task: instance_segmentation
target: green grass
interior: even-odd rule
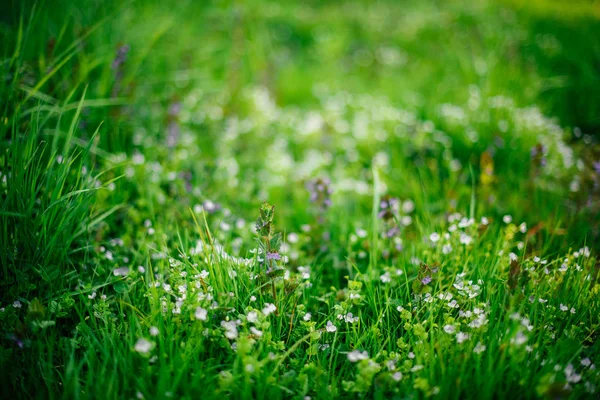
[[[518,1],[326,2],[225,2],[91,1],[56,1],[9,1],[0,19],[0,387],[1,398],[427,398],[592,398],[600,391],[599,291],[600,131],[600,12],[596,1]]]

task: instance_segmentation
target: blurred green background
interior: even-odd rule
[[[470,85],[476,85],[488,93],[508,95],[522,105],[539,104],[546,115],[557,116],[563,125],[580,127],[585,133],[595,134],[600,126],[600,6],[597,1],[576,0],[490,1],[304,1],[174,2],[130,1],[39,2],[6,0],[1,18],[1,43],[4,54],[10,54],[14,48],[20,15],[24,24],[35,25],[35,32],[22,50],[22,56],[31,61],[32,75],[43,74],[60,52],[95,28],[98,32],[80,41],[81,51],[72,62],[78,65],[77,69],[62,68],[62,77],[55,77],[43,87],[48,94],[55,93],[74,74],[83,81],[90,76],[101,77],[109,73],[99,67],[103,60],[111,60],[118,45],[129,44],[138,67],[129,73],[136,86],[167,85],[174,95],[192,82],[210,90],[225,84],[232,92],[251,83],[265,85],[281,105],[311,103],[314,84],[326,83],[332,88],[386,95],[400,105],[417,109],[426,118],[435,105],[447,102],[465,103]],[[100,80],[90,91],[94,96],[103,97],[109,94],[106,82]],[[38,12],[31,14],[34,4]]]

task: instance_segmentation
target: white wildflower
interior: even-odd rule
[[[250,329],[251,333],[258,337],[261,337],[263,334],[263,332],[254,327],[250,327]]]
[[[266,316],[267,316],[276,311],[277,309],[275,305],[271,303],[265,303],[265,305],[263,309],[262,308],[262,313]]]
[[[328,321],[326,327],[326,331],[329,332],[334,332],[338,329],[337,328],[331,321]]]
[[[358,350],[353,350],[353,351],[347,354],[347,356],[350,362],[355,362],[369,358],[367,351],[362,352]]]
[[[475,347],[474,346],[473,352],[479,354],[486,350],[486,346],[484,345],[480,342],[479,341]]]
[[[385,272],[384,274],[380,276],[380,279],[382,283],[387,283],[391,282],[391,278],[389,272]]]
[[[247,315],[247,321],[252,323],[256,323],[258,319],[258,313],[255,311],[250,311]]]
[[[456,335],[456,339],[459,344],[464,342],[465,341],[469,339],[469,335],[465,333],[459,331]]]
[[[113,270],[113,275],[116,276],[127,276],[127,275],[129,272],[129,267],[121,267]]]
[[[135,351],[141,354],[146,354],[150,352],[153,346],[153,343],[144,338],[139,338],[134,347]]]
[[[443,329],[444,331],[449,334],[453,334],[457,328],[453,325],[448,324],[443,327]]]
[[[201,307],[197,307],[195,311],[195,317],[197,320],[206,321],[207,319],[207,310]]]

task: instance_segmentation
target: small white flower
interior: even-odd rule
[[[512,339],[511,338],[511,343],[513,343],[517,345],[521,345],[523,344],[527,341],[527,337],[522,333],[524,332],[518,332],[516,336]]]
[[[251,302],[255,302],[257,298],[255,296],[251,296],[250,299]]]
[[[442,247],[442,252],[445,256],[446,255],[452,252],[452,248],[451,244],[444,244]]]
[[[432,303],[434,299],[434,298],[430,293],[426,293],[423,300],[427,303]]]
[[[391,279],[389,272],[385,272],[384,274],[380,276],[380,279],[382,283],[388,283],[392,280]]]
[[[237,326],[235,321],[221,321],[221,325],[225,330],[225,335],[228,339],[233,340],[237,338],[238,337],[238,333]]]
[[[251,311],[247,314],[247,318],[248,322],[255,323],[257,322],[258,317],[258,313],[255,311]]]
[[[392,379],[393,379],[398,382],[398,381],[402,380],[402,376],[403,377],[401,372],[397,372],[392,375]]]
[[[195,317],[197,320],[206,321],[207,319],[207,310],[201,307],[197,307],[195,311]]]
[[[486,346],[484,345],[480,342],[479,341],[475,347],[474,346],[473,352],[479,354],[486,350]]]
[[[276,311],[277,309],[275,305],[271,303],[265,303],[265,305],[263,309],[262,308],[262,313],[266,316],[267,316]]]
[[[153,343],[144,338],[139,338],[134,347],[135,351],[141,354],[146,354],[150,352],[153,346]]]
[[[460,238],[460,243],[464,245],[468,245],[472,243],[473,242],[473,238],[470,236],[464,233],[461,233]]]
[[[20,308],[18,309],[22,308],[22,305],[20,301],[18,300],[17,300],[13,302],[13,307],[16,308]]]
[[[205,270],[202,270],[199,275],[199,276],[201,279],[205,279],[209,276],[209,272]]]
[[[512,221],[512,216],[510,215],[504,215],[503,218],[503,222],[507,224],[511,223]]]
[[[349,323],[353,323],[358,321],[359,317],[354,317],[352,313],[347,313],[344,317],[345,322]]]
[[[449,334],[453,334],[455,332],[456,328],[455,326],[447,324],[443,328],[445,332]]]
[[[581,360],[581,365],[585,366],[586,367],[590,366],[591,364],[591,360],[588,358],[586,358]]]
[[[127,275],[129,272],[129,267],[121,267],[113,270],[113,275],[116,276],[127,276]]]
[[[369,358],[367,351],[362,352],[358,350],[353,350],[353,351],[347,354],[348,360],[351,362],[355,362]]]
[[[559,269],[560,272],[566,272],[568,269],[568,267],[566,263],[563,263]]]
[[[446,293],[442,293],[438,294],[438,298],[442,300],[445,300],[449,301],[453,298],[453,294],[449,292],[444,292]]]
[[[94,299],[97,295],[97,294],[95,291],[93,292],[89,295],[88,296],[89,299]]]
[[[138,269],[138,272],[143,273],[145,272],[145,268],[144,267],[140,265],[137,269]]]
[[[297,233],[292,233],[294,232],[287,234],[287,240],[288,242],[294,244],[292,243],[297,243],[299,239],[299,237]]]
[[[309,312],[308,312],[304,315],[303,320],[306,321],[310,321],[312,316],[313,315]]]
[[[151,326],[149,330],[151,336],[158,336],[159,334],[159,329],[157,327],[153,326]]]
[[[326,331],[331,333],[337,331],[337,327],[330,321],[328,321],[326,327]]]
[[[461,228],[465,228],[474,224],[474,219],[471,218],[469,219],[465,217],[463,217],[459,222],[458,227]]]
[[[260,337],[263,335],[263,332],[254,327],[252,327],[250,328],[251,334],[252,332],[255,336]]]
[[[560,310],[564,312],[565,312],[569,310],[569,308],[561,303],[560,306]]]
[[[519,225],[519,231],[522,233],[526,233],[527,231],[527,224],[524,222]]]
[[[465,333],[459,331],[456,335],[456,339],[459,344],[464,342],[465,341],[469,339],[469,335]]]
[[[430,234],[429,239],[432,243],[435,243],[439,241],[440,239],[440,235],[436,232],[434,232]]]

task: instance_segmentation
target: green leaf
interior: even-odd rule
[[[114,286],[115,291],[118,293],[128,293],[130,290],[130,286],[124,282],[120,281],[121,282],[117,282]]]

